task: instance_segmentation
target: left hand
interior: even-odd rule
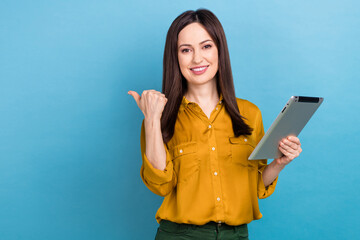
[[[299,155],[302,151],[301,144],[299,138],[298,138],[294,136],[289,136],[287,137],[282,139],[279,144],[279,150],[284,154],[282,157],[275,159],[276,163],[284,166],[291,162],[294,159],[299,156]]]

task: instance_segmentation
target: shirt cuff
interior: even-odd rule
[[[258,188],[257,193],[258,191],[258,197],[259,199],[263,199],[269,197],[275,190],[276,185],[277,183],[278,177],[269,185],[265,187],[263,179],[263,175],[262,174],[266,166],[267,165],[260,167],[258,170],[259,174],[258,175]]]
[[[168,161],[169,157],[170,157],[168,152],[166,149],[167,164],[165,169],[163,170],[157,169],[152,166],[152,165],[149,161],[145,153],[144,152],[142,157],[143,159],[142,173],[143,177],[147,182],[158,185],[161,185],[165,183],[171,182],[173,177],[173,165],[171,161]]]

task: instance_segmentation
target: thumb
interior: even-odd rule
[[[129,91],[128,94],[132,96],[136,102],[139,107],[140,96],[137,92],[133,91]]]

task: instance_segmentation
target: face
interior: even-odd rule
[[[181,72],[189,84],[200,85],[207,83],[210,81],[216,81],[215,76],[218,70],[218,50],[213,40],[210,36],[206,30],[201,24],[197,23],[192,23],[183,28],[178,35],[178,59],[180,67]]]

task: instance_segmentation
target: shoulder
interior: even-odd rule
[[[251,115],[256,115],[260,113],[260,109],[253,103],[245,99],[237,98],[236,97],[237,104],[239,108],[240,114]]]
[[[239,98],[236,98],[240,114],[243,118],[246,124],[247,123],[250,127],[255,128],[260,123],[258,122],[262,122],[262,117],[260,109],[253,103],[247,100]]]

